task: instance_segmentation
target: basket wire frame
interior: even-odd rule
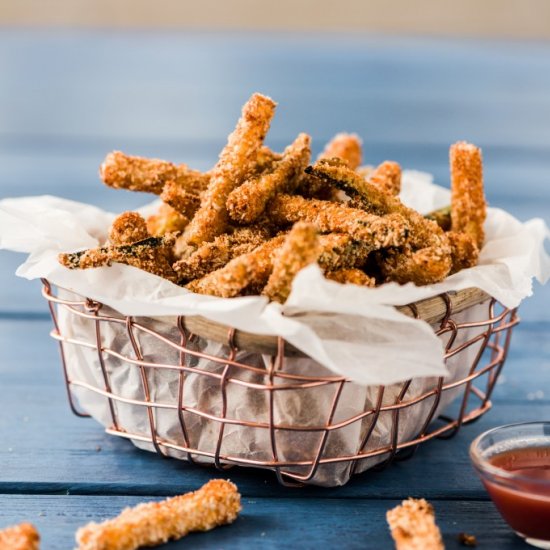
[[[302,485],[312,480],[321,465],[348,462],[353,476],[363,460],[374,457],[384,458],[375,468],[387,467],[392,461],[410,458],[420,444],[435,438],[445,439],[453,437],[464,424],[474,422],[492,407],[490,399],[508,352],[513,327],[519,322],[516,309],[505,308],[490,298],[485,304],[487,315],[481,321],[458,323],[453,318],[452,303],[447,294],[441,295],[446,307],[445,315],[435,331],[438,336],[446,336],[445,355],[446,360],[474,345],[480,345],[465,378],[445,383],[444,377],[438,378],[432,388],[417,396],[406,398],[412,380],[403,382],[394,403],[384,404],[385,386],[378,386],[373,407],[344,420],[333,421],[345,385],[354,383],[341,376],[301,375],[285,372],[285,341],[280,336],[277,340],[277,353],[270,358],[267,368],[263,369],[236,360],[239,350],[235,343],[235,329],[229,329],[227,336],[227,354],[219,357],[198,351],[189,345],[198,337],[186,330],[184,317],[177,318],[180,339],[177,343],[130,317],[102,312],[102,303],[89,299],[63,299],[56,294],[48,281],[43,280],[43,295],[48,303],[54,326],[51,335],[58,342],[69,404],[73,414],[82,417],[91,416],[80,409],[72,390],[78,386],[104,397],[108,403],[111,425],[105,429],[108,434],[152,444],[158,454],[165,457],[170,450],[183,452],[190,463],[197,463],[197,457],[207,457],[221,471],[237,465],[275,470],[278,481],[287,486]],[[275,418],[275,392],[304,390],[321,386],[333,387],[333,395],[325,424],[316,426],[304,425],[277,424]],[[269,431],[271,459],[265,460],[222,453],[225,428],[229,424]],[[237,384],[267,394],[268,422],[263,422],[231,418],[227,416],[227,384]],[[220,413],[191,407],[184,402],[184,390],[187,376],[192,373],[217,379],[221,396]],[[66,344],[96,349],[103,382],[102,388],[70,377],[65,352]],[[284,431],[318,432],[320,436],[313,457],[308,460],[284,460],[279,458],[276,433]],[[113,391],[106,361],[109,356],[124,361],[139,370],[144,400],[128,398]],[[330,432],[370,418],[355,454],[328,456],[324,453]],[[159,403],[152,399],[148,372],[154,369],[170,369],[178,373],[178,395],[175,403]],[[216,444],[214,452],[192,446],[185,414],[198,416],[218,424]],[[86,342],[64,335],[60,329],[57,308],[62,308],[71,315],[90,320],[94,324],[95,342]],[[180,359],[177,364],[152,363],[144,358],[140,344],[140,334],[146,334],[177,350]],[[432,397],[433,401],[416,435],[403,441],[398,441],[400,415],[409,408]],[[131,433],[122,428],[117,412],[118,402],[147,408],[148,431],[143,433]],[[134,355],[129,357],[105,346],[102,341],[102,326],[106,323],[124,324]],[[178,442],[160,437],[157,430],[154,412],[159,409],[176,409],[182,439]],[[367,445],[382,413],[391,413],[390,444],[367,450]],[[444,393],[458,388],[462,389],[457,416],[435,415]],[[190,358],[206,359],[222,366],[221,373],[198,369],[190,365]],[[242,369],[264,376],[265,383],[261,384],[233,376]],[[453,348],[460,330],[480,328],[476,335]],[[414,304],[410,304],[413,314],[418,317]],[[295,467],[301,467],[303,473],[296,473]]]

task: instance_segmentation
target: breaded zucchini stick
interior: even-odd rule
[[[38,532],[32,524],[28,523],[24,523],[14,526],[8,527],[0,531],[0,550],[39,550],[40,544],[40,537]]]
[[[172,247],[175,241],[173,235],[169,234],[162,237],[150,237],[132,244],[116,246],[107,246],[71,253],[61,253],[58,257],[60,263],[70,269],[84,269],[110,266],[113,262],[127,264],[175,282],[177,277],[171,266]]]
[[[351,169],[355,170],[361,165],[362,159],[362,142],[357,134],[338,133],[327,143],[322,153],[318,156],[318,160],[325,159],[338,158],[344,160]]]
[[[190,220],[193,216],[200,206],[200,197],[197,195],[186,190],[174,181],[169,181],[164,186],[160,196],[161,200],[165,203],[169,205],[175,210]]]
[[[436,243],[434,238],[434,244],[418,249],[407,245],[401,248],[387,251],[387,255],[382,257],[379,266],[386,280],[404,284],[411,282],[418,286],[433,284],[442,281],[450,272],[452,266],[451,251],[448,239],[445,234],[444,244],[440,245]]]
[[[426,218],[435,221],[441,229],[448,232],[451,228],[451,209],[450,205],[433,211],[425,215]]]
[[[362,154],[362,143],[360,138],[355,134],[339,133],[332,138],[326,145],[324,149],[317,158],[317,160],[336,158],[345,161],[353,170],[361,164]],[[298,192],[308,198],[313,198],[338,202],[341,200],[339,196],[338,191],[335,187],[307,174],[303,174],[300,182],[298,186]]]
[[[319,238],[321,249],[321,253],[318,259],[319,266],[326,272],[334,271],[362,266],[365,262],[370,251],[370,247],[366,244],[360,241],[354,240],[350,235],[343,233],[332,233],[324,235],[320,235]]]
[[[369,173],[367,180],[380,190],[388,194],[395,196],[399,195],[401,188],[401,176],[402,174],[400,165],[398,163],[391,161],[385,161]]]
[[[147,218],[147,230],[150,235],[155,236],[162,236],[168,233],[182,233],[189,222],[188,218],[177,211],[168,204],[164,203],[160,205],[157,214],[152,215]]]
[[[176,262],[173,267],[181,281],[188,281],[202,277],[213,271],[221,268],[235,257],[251,252],[265,241],[268,237],[268,232],[258,227],[256,228],[238,228],[233,233],[220,235],[211,242],[206,243],[202,245],[188,257]]]
[[[316,228],[313,224],[302,222],[296,222],[290,231],[280,249],[276,252],[273,263],[273,269],[266,286],[262,293],[272,301],[284,303],[290,294],[292,282],[297,273],[306,266],[316,261],[321,251]]]
[[[451,193],[451,215],[453,231],[469,233],[474,238],[479,248],[483,247],[484,237],[484,224],[486,217],[486,204],[483,187],[482,160],[482,154],[480,149],[473,145],[465,142],[458,142],[451,146],[450,151]]]
[[[373,250],[393,246],[399,246],[404,243],[409,229],[408,224],[402,216],[398,214],[382,217],[367,213],[359,209],[350,208],[342,204],[282,194],[276,196],[269,204],[268,213],[272,220],[282,225],[301,221],[306,221],[314,224],[320,232],[342,232],[350,234],[355,240],[362,241]]]
[[[280,192],[292,192],[299,178],[309,163],[311,137],[303,133],[298,136],[294,142],[285,149],[282,159],[274,164],[273,171],[248,180],[229,194],[226,205],[231,219],[242,224],[251,223],[257,220],[264,211],[269,200],[276,194]]]
[[[147,546],[154,546],[182,538],[191,532],[210,530],[218,526],[231,523],[236,519],[241,509],[240,496],[235,485],[227,480],[216,479],[208,482],[199,490],[157,502],[142,503],[132,508],[125,508],[118,517],[98,524],[93,522],[79,529],[76,534],[77,550],[135,550]]]
[[[188,283],[187,288],[193,292],[227,298],[237,296],[251,286],[255,289],[261,289],[267,282],[272,270],[274,252],[284,241],[285,235],[279,235],[261,245],[251,252],[235,258],[222,268],[212,272],[201,278]]]
[[[477,265],[479,256],[479,249],[473,236],[466,233],[461,233],[453,231],[448,231],[447,236],[450,242],[451,250],[452,267],[450,273],[453,274],[463,269],[469,268]]]
[[[376,280],[372,277],[371,277],[361,270],[356,268],[351,268],[347,269],[342,269],[334,271],[325,272],[325,278],[344,284],[355,284],[361,286],[373,287],[376,286]]]
[[[415,499],[409,498],[400,505],[388,511],[386,517],[390,528],[391,534],[395,542],[396,550],[444,550],[444,546],[440,531],[435,521],[435,516],[433,508],[425,499]]]
[[[109,230],[109,244],[114,246],[134,243],[146,239],[151,235],[148,232],[146,223],[142,216],[138,213],[133,211],[127,211],[116,217]]]
[[[282,154],[275,152],[268,147],[264,145],[259,150],[257,154],[256,163],[256,173],[260,174],[267,171],[272,171],[274,164],[282,159]]]
[[[124,213],[114,221],[110,231],[110,237],[115,239],[116,245],[109,245],[72,253],[63,253],[58,256],[59,263],[70,269],[83,269],[107,266],[114,262],[127,264],[149,272],[172,281],[176,280],[176,275],[171,265],[175,238],[171,233],[160,238],[149,236],[142,240],[132,242],[135,233],[130,228],[134,225],[142,230],[145,225],[145,220],[138,214]]]
[[[309,167],[305,171],[351,194],[359,197],[365,208],[382,216],[401,215],[409,225],[410,231],[407,240],[408,247],[393,255],[383,268],[387,279],[401,283],[412,282],[418,285],[430,284],[443,280],[451,270],[450,244],[446,235],[436,223],[425,218],[415,210],[407,207],[397,198],[380,190],[343,164],[335,161],[321,161]]]
[[[254,169],[257,158],[275,110],[276,103],[269,98],[260,94],[254,94],[243,107],[242,115],[221,154],[218,162],[212,171],[210,183],[202,196],[201,205],[185,232],[185,238],[188,243],[197,246],[205,242],[212,241],[216,236],[226,232],[228,224],[228,215],[226,205],[227,199],[232,190],[239,186]]]
[[[167,161],[127,155],[119,151],[113,151],[107,155],[100,167],[100,177],[104,183],[110,187],[127,190],[160,194],[167,181],[176,181],[181,188],[197,195],[207,187],[210,179],[210,175],[191,169],[184,164],[176,165]]]

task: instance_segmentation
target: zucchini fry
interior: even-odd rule
[[[279,235],[261,245],[249,253],[236,257],[223,267],[189,283],[186,287],[193,292],[227,298],[237,296],[253,285],[255,289],[264,287],[272,271],[274,251],[284,242],[285,235]]]
[[[327,143],[322,153],[319,155],[317,160],[325,159],[338,158],[343,160],[346,162],[350,169],[355,170],[361,165],[362,159],[362,142],[358,135],[345,133],[338,133]]]
[[[301,133],[292,144],[285,149],[282,159],[274,164],[273,171],[247,181],[235,189],[229,194],[226,205],[231,219],[242,224],[251,223],[257,220],[264,211],[269,200],[279,192],[292,192],[297,183],[298,178],[309,163],[311,138],[306,134]]]
[[[268,236],[268,232],[259,228],[238,228],[233,233],[220,235],[211,242],[203,244],[188,257],[176,262],[173,267],[181,281],[189,281],[203,277],[209,273],[221,268],[235,257],[251,252],[265,241]]]
[[[453,231],[449,231],[447,234],[451,248],[451,252],[452,266],[450,274],[453,274],[463,269],[469,268],[477,265],[479,256],[479,249],[474,237],[467,233],[461,233]]]
[[[373,250],[403,244],[409,231],[409,226],[405,219],[399,214],[390,215],[382,217],[371,214],[359,209],[350,208],[342,204],[281,194],[276,196],[270,203],[268,210],[270,218],[277,223],[284,225],[300,221],[306,221],[314,224],[320,232],[334,232],[347,233],[352,236],[355,240],[362,241]]]
[[[60,253],[58,259],[61,264],[70,269],[84,269],[108,266],[113,263],[121,263],[133,266],[143,270],[165,278],[174,282],[177,278],[171,266],[172,248],[175,240],[172,234],[161,237],[149,237],[144,240],[125,245],[113,246],[105,246],[72,253]]]
[[[206,188],[210,179],[210,175],[193,170],[184,164],[176,165],[167,161],[127,155],[119,151],[113,151],[107,155],[100,167],[100,177],[107,186],[117,189],[160,194],[166,182],[171,181],[176,181],[180,187],[191,193],[198,194]]]
[[[40,542],[40,537],[38,532],[32,524],[28,523],[21,523],[21,524],[13,526],[0,530],[0,550],[39,550]]]
[[[436,222],[440,228],[448,232],[451,228],[451,206],[449,205],[433,211],[425,215],[425,218]]]
[[[281,247],[275,255],[272,272],[262,294],[266,295],[270,300],[284,303],[290,294],[293,279],[301,269],[316,261],[321,251],[316,229],[314,225],[306,222],[296,222],[286,237]]]
[[[115,518],[99,523],[91,522],[77,531],[76,536],[77,550],[136,550],[143,547],[155,546],[184,537],[190,532],[207,531],[219,526],[232,523],[237,517],[241,509],[240,496],[235,485],[227,480],[216,479],[208,482],[199,490],[157,502],[142,503],[132,508],[126,508]]]
[[[482,158],[481,150],[474,145],[464,142],[458,142],[451,146],[450,153],[451,188],[451,208],[452,230],[469,234],[474,238],[479,248],[484,244],[484,224],[486,217],[486,204],[483,187]]]
[[[85,269],[112,265],[112,262],[125,264],[133,266],[175,282],[176,276],[171,266],[173,254],[172,250],[176,237],[172,234],[168,234],[162,237],[153,237],[148,235],[145,220],[138,214],[134,212],[126,212],[115,219],[110,230],[110,244],[100,247],[72,253],[63,253],[58,256],[59,263],[70,269]],[[147,235],[144,239],[140,239],[144,234]],[[133,240],[137,238],[141,240]]]
[[[435,516],[433,508],[426,500],[409,498],[400,505],[388,511],[386,515],[387,521],[390,528],[391,534],[395,542],[396,550],[444,550],[444,545],[440,531],[435,521]]]
[[[243,107],[242,114],[233,133],[229,136],[227,144],[221,154],[218,162],[212,171],[209,185],[202,197],[201,205],[185,232],[185,239],[187,243],[197,246],[210,241],[227,230],[229,218],[226,206],[227,199],[232,190],[239,186],[254,169],[259,152],[261,148],[275,110],[276,104],[269,98],[260,94],[254,94]]]
[[[197,195],[186,190],[175,181],[168,181],[164,186],[160,196],[161,200],[165,203],[169,205],[175,210],[188,219],[192,218],[195,213],[198,209],[200,205],[200,197]]]
[[[152,215],[147,218],[147,230],[150,235],[155,236],[162,236],[168,233],[181,233],[185,228],[189,222],[189,219],[185,216],[181,214],[169,205],[165,203],[160,205],[157,214]]]
[[[134,243],[146,239],[151,235],[148,232],[146,223],[142,216],[136,212],[130,211],[120,214],[113,222],[109,231],[109,244],[114,246]]]
[[[402,174],[400,165],[398,163],[391,161],[384,161],[369,174],[367,180],[370,183],[382,191],[390,195],[398,196],[401,190],[401,176]]]
[[[370,250],[369,246],[362,242],[353,239],[350,235],[343,233],[332,233],[324,235],[320,235],[319,239],[321,250],[318,260],[320,267],[326,272],[337,271],[343,269],[348,269],[362,266],[366,261]]]
[[[305,171],[359,198],[365,209],[385,217],[399,215],[409,224],[410,230],[407,239],[406,247],[389,255],[381,269],[388,280],[395,281],[400,283],[413,282],[418,285],[431,284],[442,280],[449,274],[452,265],[449,239],[435,222],[427,219],[413,209],[407,207],[397,198],[379,189],[343,164],[335,161],[321,161],[309,167]],[[406,244],[402,241],[398,246]]]
[[[355,284],[361,286],[374,287],[376,284],[376,280],[372,277],[371,277],[361,270],[356,268],[351,268],[347,269],[342,269],[325,273],[325,278],[344,284]]]

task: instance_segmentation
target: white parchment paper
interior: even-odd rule
[[[535,219],[522,223],[502,210],[489,207],[486,225],[486,243],[481,253],[479,265],[455,274],[439,284],[426,286],[388,284],[372,289],[326,281],[316,265],[304,269],[295,279],[291,295],[284,306],[268,302],[264,297],[244,297],[229,299],[197,295],[149,273],[121,264],[89,270],[68,270],[57,262],[57,254],[96,246],[106,240],[107,228],[115,215],[91,206],[49,196],[0,200],[0,248],[29,253],[28,260],[16,270],[18,275],[30,279],[44,277],[54,284],[99,301],[126,315],[153,317],[198,314],[249,332],[282,336],[330,371],[343,375],[360,384],[389,384],[415,377],[439,376],[445,374],[442,345],[428,325],[399,313],[392,306],[406,304],[451,290],[478,287],[509,307],[514,307],[531,294],[533,276],[544,284],[550,275],[550,259],[544,249],[544,242],[550,234],[543,220]],[[449,191],[434,184],[429,174],[407,171],[403,175],[402,201],[423,213],[450,203]]]

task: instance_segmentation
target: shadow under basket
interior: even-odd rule
[[[515,309],[507,309],[477,288],[448,293],[398,308],[404,314],[427,321],[444,344],[448,377],[417,378],[386,386],[361,386],[333,373],[278,337],[249,334],[199,317],[127,317],[98,302],[51,285],[43,279],[43,296],[48,301],[54,325],[51,336],[59,342],[69,403],[75,415],[91,416],[104,425],[107,433],[130,439],[136,446],[167,456],[226,469],[234,465],[271,469],[283,485],[311,484],[333,486],[345,484],[354,474],[412,456],[418,445],[433,438],[450,439],[464,424],[476,420],[491,408],[490,397],[506,358],[513,327],[519,322]]]

